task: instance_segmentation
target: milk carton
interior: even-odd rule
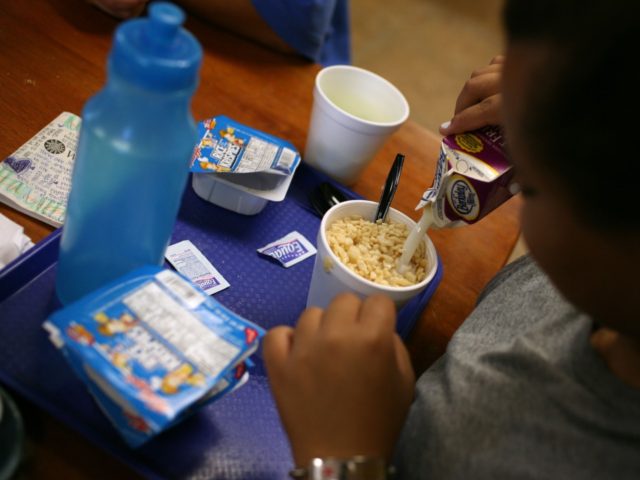
[[[516,191],[516,186],[513,181],[513,170],[505,155],[504,138],[500,127],[490,126],[472,132],[450,135],[443,139],[441,150],[432,187],[425,191],[416,209],[423,208],[430,204],[433,211],[433,225],[439,227],[475,223],[512,196]]]

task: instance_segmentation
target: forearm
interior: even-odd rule
[[[215,26],[238,34],[286,53],[294,52],[270,27],[260,16],[253,6],[251,0],[175,0],[186,9]]]
[[[380,459],[384,465],[390,458],[413,398],[415,378],[406,348],[395,332],[396,316],[394,303],[387,297],[377,295],[362,301],[352,294],[342,294],[337,296],[325,310],[312,307],[302,312],[295,329],[280,326],[270,330],[264,341],[263,352],[271,386],[282,421],[290,441],[295,462],[298,467],[307,467],[314,457],[348,459],[358,456]]]
[[[230,1],[216,0],[174,0],[179,4],[193,14],[218,27],[240,35],[286,53],[294,52],[270,27],[257,12],[250,0],[234,0]],[[142,13],[149,0],[85,0],[113,16],[122,19],[134,17]]]

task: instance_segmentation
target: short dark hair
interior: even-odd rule
[[[594,226],[609,229],[637,231],[640,227],[640,121],[640,77],[639,73],[640,53],[640,0],[507,0],[503,11],[508,44],[525,42],[549,48],[549,64],[543,66],[534,86],[524,90],[526,110],[522,125],[527,144],[536,161],[543,162],[545,168],[565,185],[584,220]]]

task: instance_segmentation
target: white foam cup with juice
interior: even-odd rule
[[[306,148],[303,160],[341,183],[348,185],[354,183],[362,171],[382,146],[388,137],[406,121],[409,115],[409,106],[407,101],[399,90],[387,80],[372,72],[360,68],[347,65],[338,65],[324,68],[317,75],[313,94],[314,99]]]

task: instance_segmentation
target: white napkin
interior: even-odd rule
[[[34,245],[28,236],[24,235],[24,228],[9,219],[0,213],[0,268],[2,268]]]

